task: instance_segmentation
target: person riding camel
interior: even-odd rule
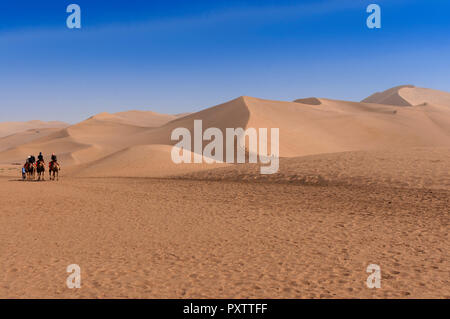
[[[25,169],[29,169],[28,168],[31,163],[31,156],[27,156],[29,157],[27,158],[25,163],[24,166]]]
[[[36,159],[34,155],[30,155],[29,160],[30,164],[34,165],[36,161]]]
[[[49,164],[50,169],[54,164],[59,166],[58,162],[57,161],[57,157],[54,152],[53,154],[52,152],[51,158],[51,162]]]
[[[41,151],[38,156],[38,164],[40,162],[44,162],[44,159]]]

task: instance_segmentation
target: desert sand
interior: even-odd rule
[[[398,106],[410,106],[419,105],[427,103],[434,104],[446,105],[446,106],[450,105],[450,93],[431,89],[415,87],[414,85],[404,85],[389,89],[383,92],[378,92],[361,101],[361,102],[393,105]]]
[[[52,128],[63,128],[68,126],[69,124],[63,122],[55,121],[49,122],[45,122],[37,120],[32,121],[24,122],[0,122],[0,138],[29,130],[36,130]]]
[[[450,214],[450,93],[407,86],[401,86],[373,95],[359,103],[321,98],[304,98],[289,102],[242,97],[193,114],[169,115],[139,111],[99,114],[75,125],[42,129],[25,126],[21,131],[11,126],[0,140],[0,199],[1,203],[0,230],[0,297],[29,298],[450,298],[449,226]],[[192,131],[194,119],[202,119],[204,127],[280,128],[280,171],[272,175],[259,175],[259,164],[174,164],[170,157],[172,146],[170,135],[174,128],[185,127]],[[59,182],[25,182],[20,180],[20,168],[27,155],[40,151],[47,156],[53,152],[58,154],[62,168]],[[368,264],[377,264],[381,266],[382,285],[381,289],[369,289],[366,285]],[[66,267],[71,264],[81,265],[82,289],[68,289]]]

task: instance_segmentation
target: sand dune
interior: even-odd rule
[[[178,127],[184,127],[188,129],[192,132],[193,128],[194,120],[199,119],[203,120],[204,127],[217,127],[224,130],[228,127],[245,127],[248,117],[248,110],[243,98],[237,99],[205,110],[194,114],[182,116],[158,128],[140,128],[131,134],[121,134],[118,141],[115,137],[111,141],[118,151],[123,150],[110,158],[94,163],[92,169],[88,165],[84,165],[78,168],[80,175],[86,176],[90,173],[99,172],[103,172],[108,176],[135,176],[148,177],[161,176],[161,172],[168,175],[172,175],[178,172],[185,172],[188,167],[193,167],[188,170],[202,170],[212,166],[194,164],[190,165],[174,165],[170,156],[171,145],[177,143],[170,140],[172,130]],[[86,133],[86,140],[92,140],[91,133]],[[127,168],[122,170],[123,162],[128,162]],[[154,167],[165,167],[160,172]],[[96,124],[94,124],[91,129],[97,131]],[[103,162],[107,166],[100,168]],[[131,156],[129,159],[125,160],[126,156]],[[120,138],[124,143],[120,144]],[[161,162],[158,165],[156,159]],[[108,167],[116,167],[112,170]],[[155,154],[149,152],[153,150]],[[86,173],[81,171],[86,169]]]
[[[148,111],[138,111],[134,110],[130,111],[116,113],[112,114],[106,112],[93,116],[92,119],[104,121],[108,121],[137,126],[148,127],[158,127],[168,122],[177,118],[177,116],[175,115],[162,114],[154,112]]]
[[[37,120],[32,121],[24,122],[0,122],[0,137],[3,137],[15,134],[16,133],[22,132],[34,129],[55,128],[63,128],[68,126],[69,124],[62,122],[57,121],[45,122]]]
[[[102,113],[92,117],[84,121],[66,128],[59,130],[47,135],[16,147],[0,153],[0,162],[4,163],[22,161],[30,154],[36,154],[41,151],[47,156],[53,152],[58,154],[63,165],[68,166],[85,163],[99,159],[133,144],[132,135],[146,130],[153,125],[159,125],[167,122],[177,117],[174,116],[159,114],[151,112],[144,112],[132,111],[114,114]]]
[[[12,148],[17,147],[21,145],[29,143],[40,138],[45,137],[62,129],[60,128],[44,128],[40,129],[32,129],[25,131],[6,136],[0,138],[0,152]]]
[[[161,144],[172,145],[176,143],[170,139],[173,130],[179,127],[186,128],[193,134],[194,120],[202,120],[204,129],[211,127],[216,127],[220,129],[224,132],[227,127],[241,127],[245,128],[249,117],[249,110],[246,104],[244,96],[231,101],[215,106],[199,112],[187,115],[172,121],[156,129],[150,129],[136,135],[135,138],[136,143],[143,144]]]
[[[429,109],[403,109],[398,107],[324,99],[318,99],[320,103],[309,104],[301,103],[270,101],[252,98],[247,98],[250,114],[249,127],[280,127],[280,156],[285,157],[302,156],[315,154],[403,146],[414,146],[449,145],[449,136],[440,126],[430,122],[428,115]]]
[[[175,144],[169,140],[173,129],[177,127],[187,127],[192,133],[194,119],[202,119],[204,129],[211,127],[217,127],[223,130],[227,127],[280,128],[280,156],[285,157],[300,156],[324,153],[337,152],[384,147],[407,146],[449,146],[450,141],[446,124],[449,117],[448,110],[430,106],[419,108],[405,109],[391,106],[321,99],[319,104],[273,101],[247,97],[241,97],[227,103],[187,116],[182,119],[173,121],[159,128],[140,133],[136,136],[136,140],[143,144]],[[431,116],[435,121],[430,120]]]
[[[431,105],[408,109],[392,106],[331,100],[327,99],[315,99],[313,103],[300,101],[292,102],[271,101],[249,97],[241,97],[234,100],[170,122],[158,128],[145,130],[134,135],[132,143],[138,145],[146,145],[157,144],[172,145],[176,143],[170,140],[171,131],[179,126],[189,129],[193,137],[193,126],[194,120],[203,120],[203,129],[211,127],[217,127],[224,131],[226,127],[237,128],[270,128],[275,127],[280,129],[280,156],[285,157],[291,157],[325,153],[406,146],[414,147],[437,146],[450,146],[448,123],[450,116],[448,109]],[[169,157],[165,160],[170,161]]]
[[[131,147],[110,155],[105,158],[79,166],[69,171],[69,176],[84,177],[165,177],[203,170],[207,170],[217,167],[230,166],[226,164],[217,163],[213,165],[203,164],[188,164],[186,163],[176,164],[171,161],[171,157],[172,145],[143,145]]]
[[[10,149],[0,152],[0,164],[22,161],[28,154],[41,152],[47,155],[54,151],[59,155],[64,166],[82,165],[76,170],[85,177],[92,173],[99,177],[103,171],[107,176],[142,176],[152,177],[164,174],[173,175],[183,171],[180,166],[172,165],[169,148],[177,142],[170,140],[173,129],[180,127],[189,129],[193,137],[194,120],[203,120],[203,130],[214,126],[225,132],[225,128],[279,128],[280,132],[279,148],[281,157],[296,157],[341,152],[419,147],[450,147],[450,108],[445,105],[448,93],[408,86],[403,86],[373,95],[370,101],[377,100],[384,103],[393,101],[391,96],[400,97],[414,107],[405,107],[399,102],[395,105],[360,102],[352,102],[319,98],[300,99],[293,102],[267,100],[244,96],[193,114],[173,115],[166,115],[150,112],[132,111],[113,114],[102,113],[92,117],[85,121]],[[164,167],[161,171],[154,167]]]
[[[416,87],[412,85],[405,85],[392,88],[385,91],[376,93],[363,100],[361,102],[405,106],[409,106],[418,105],[426,103],[449,106],[450,108],[450,93],[431,89]]]

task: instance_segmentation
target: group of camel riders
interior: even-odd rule
[[[42,154],[42,152],[40,152],[37,158],[37,162],[35,156],[32,155],[28,156],[28,157],[22,171],[23,176],[28,173],[33,175],[34,177],[34,173],[36,170],[38,174],[44,172],[45,170],[45,163],[44,158]],[[49,173],[50,175],[52,171],[57,170],[57,172],[60,168],[59,164],[57,160],[57,156],[53,153],[52,152],[51,159],[51,160],[49,164]],[[40,174],[39,177],[40,179]]]

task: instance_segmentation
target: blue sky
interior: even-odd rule
[[[313,96],[352,100],[360,100],[376,91],[402,84],[408,84],[450,91],[450,1],[398,0],[381,1],[345,0],[290,1],[282,0],[245,1],[241,0],[127,1],[78,0],[36,1],[21,0],[0,2],[0,121],[18,121],[36,119],[76,122],[103,111],[114,112],[132,109],[151,110],[163,113],[177,113],[195,111],[244,95],[270,99],[290,100]],[[366,6],[371,3],[380,4],[382,11],[382,29],[369,30],[366,25]],[[75,2],[81,7],[82,27],[79,31],[66,28],[66,6]]]

